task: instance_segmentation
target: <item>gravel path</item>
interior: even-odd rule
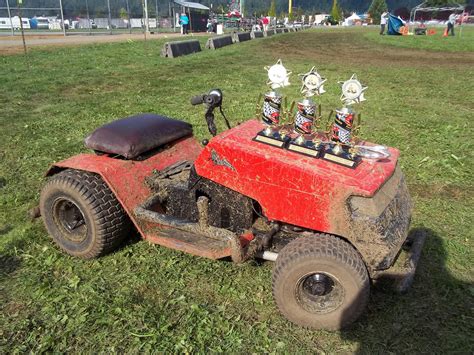
[[[144,40],[144,34],[135,34],[97,35],[70,35],[66,37],[57,34],[31,35],[26,35],[25,38],[27,48],[34,47],[42,47],[72,45],[78,45],[94,43],[105,43],[133,40]],[[16,35],[14,36],[0,35],[0,55],[18,53],[23,51],[23,46],[21,36]],[[181,39],[190,39],[194,36],[201,36],[206,34],[204,33],[200,33],[187,36],[185,37],[178,32],[176,33],[167,33],[151,34],[147,35],[147,39],[153,40],[166,38]]]

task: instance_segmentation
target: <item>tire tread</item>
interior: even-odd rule
[[[277,287],[279,279],[284,272],[303,258],[328,258],[348,266],[355,271],[358,284],[361,285],[361,295],[359,311],[354,313],[341,324],[340,328],[344,327],[356,320],[364,310],[369,298],[370,282],[366,267],[359,253],[347,242],[339,238],[332,235],[320,233],[315,234],[298,238],[290,242],[281,250],[275,263],[272,279],[272,292],[278,306],[282,311],[278,294]],[[329,328],[333,330],[339,328]]]
[[[111,190],[99,175],[89,172],[72,169],[67,169],[51,177],[43,189],[44,192],[49,186],[56,185],[66,191],[73,190],[77,192],[84,200],[89,209],[97,231],[94,240],[94,245],[88,252],[81,255],[74,255],[86,259],[95,258],[106,254],[114,250],[123,240],[128,235],[131,225],[129,217]],[[60,243],[57,243],[63,250],[69,253]]]

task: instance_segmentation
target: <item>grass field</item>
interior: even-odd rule
[[[62,48],[33,49],[27,59],[21,55],[0,56],[0,125],[2,132],[0,149],[0,352],[128,352],[133,351],[220,352],[386,353],[472,353],[474,349],[473,222],[474,211],[473,156],[474,29],[464,29],[463,38],[378,37],[375,30],[319,30],[280,35],[176,59],[159,58],[162,41],[114,43]],[[314,65],[327,78],[326,93],[320,100],[325,114],[340,105],[338,80],[346,80],[354,72],[367,87],[367,100],[358,110],[363,113],[363,137],[378,143],[398,147],[415,206],[412,225],[430,231],[411,292],[399,296],[382,289],[373,291],[367,313],[349,329],[341,332],[309,331],[290,324],[279,315],[271,295],[271,263],[235,265],[227,262],[213,262],[151,245],[133,238],[117,252],[94,261],[80,261],[62,254],[53,244],[39,219],[31,223],[26,217],[27,210],[37,204],[44,173],[49,164],[85,150],[82,139],[96,127],[115,118],[142,112],[155,112],[192,122],[199,140],[207,136],[202,108],[191,108],[188,98],[214,87],[223,89],[225,110],[234,124],[252,117],[257,96],[265,90],[266,72],[263,67],[280,59],[293,73],[290,86],[282,91],[292,99],[298,99],[299,81],[295,74],[305,72]]]

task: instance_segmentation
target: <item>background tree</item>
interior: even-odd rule
[[[127,19],[128,17],[127,11],[126,9],[122,7],[119,12],[119,17],[123,20]]]
[[[268,12],[268,16],[272,17],[276,17],[276,5],[275,0],[272,0],[269,11]]]
[[[368,12],[370,15],[372,19],[374,24],[380,24],[380,18],[382,13],[388,9],[385,0],[373,0],[369,8]]]
[[[337,0],[333,0],[333,3],[331,11],[331,15],[334,21],[338,22],[342,20],[342,17],[341,10],[338,4]]]

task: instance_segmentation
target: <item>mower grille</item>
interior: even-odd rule
[[[372,198],[354,196],[350,199],[351,217],[353,221],[362,222],[370,227],[378,236],[377,244],[382,243],[386,246],[389,251],[376,268],[383,269],[390,267],[404,242],[408,234],[408,229],[410,224],[412,204],[405,179],[399,167],[397,167],[393,175]]]

